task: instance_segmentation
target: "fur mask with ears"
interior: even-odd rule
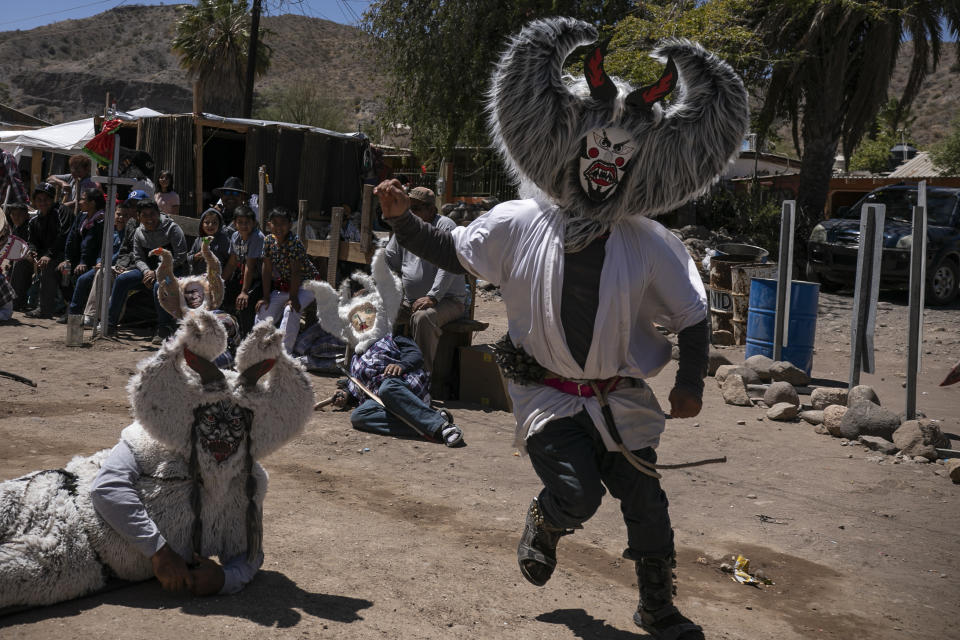
[[[303,286],[313,292],[316,300],[318,321],[325,330],[349,343],[356,354],[362,354],[373,344],[392,332],[392,326],[402,303],[402,287],[400,279],[391,271],[387,263],[384,249],[379,249],[374,255],[371,264],[371,276],[359,271],[341,283],[339,295],[328,282],[308,281]],[[355,328],[350,320],[353,314],[364,308],[373,310],[376,319],[368,327]],[[361,285],[364,291],[357,295],[351,295],[351,280]]]
[[[603,47],[593,48],[584,61],[585,78],[562,77],[562,63],[575,48],[597,41],[597,29],[588,23],[569,18],[555,18],[531,22],[510,41],[493,74],[488,104],[488,119],[494,144],[524,192],[534,187],[556,203],[565,219],[567,251],[579,249],[629,215],[653,216],[671,211],[704,192],[738,151],[749,124],[748,98],[741,80],[726,63],[694,43],[678,39],[663,40],[651,55],[667,64],[661,78],[650,86],[634,89],[624,82],[610,78],[603,69]],[[673,99],[666,107],[660,102],[670,93]]]
[[[218,258],[211,252],[208,241],[201,244],[201,251],[207,267],[206,276],[193,276],[178,278],[174,275],[172,254],[167,249],[159,248],[151,251],[151,255],[159,255],[161,260],[157,270],[157,279],[159,283],[157,295],[160,306],[177,320],[183,320],[187,314],[196,309],[213,310],[220,308],[224,294],[224,285],[221,275],[221,265]],[[200,295],[202,300],[199,306],[191,307],[186,297]]]

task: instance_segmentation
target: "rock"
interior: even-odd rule
[[[880,400],[872,387],[868,385],[858,385],[849,390],[847,400],[847,406],[850,406],[856,402],[861,401],[868,401],[880,406]]]
[[[766,382],[771,380],[770,368],[774,362],[771,358],[760,354],[757,354],[746,359],[744,365],[756,371],[762,381]]]
[[[760,380],[756,372],[749,368],[741,365],[720,365],[715,373],[715,378],[720,386],[724,382],[727,376],[733,373],[740,375],[744,380],[744,384],[759,384]]]
[[[830,435],[827,429],[826,428],[823,424],[820,424],[815,426],[814,431],[815,433],[823,435],[824,434]]]
[[[810,396],[812,409],[824,409],[830,405],[840,405],[847,406],[847,390],[842,388],[818,387],[812,391]]]
[[[808,410],[799,412],[799,417],[810,424],[815,425],[822,424],[824,421],[824,410]]]
[[[725,346],[732,346],[736,344],[732,332],[724,330],[715,330],[712,335],[712,342],[714,345]]]
[[[862,400],[849,407],[841,420],[839,429],[840,435],[851,439],[855,439],[862,435],[875,436],[881,437],[892,442],[893,433],[900,425],[899,417],[893,412],[871,402]]]
[[[898,449],[894,444],[883,438],[874,436],[859,436],[858,441],[869,449],[883,453],[888,455],[892,455],[896,453]]]
[[[674,360],[679,360],[679,356],[680,352],[678,346],[674,344],[671,349],[671,359]]]
[[[770,384],[769,388],[765,392],[763,396],[763,400],[768,406],[772,407],[779,403],[788,403],[792,404],[796,407],[799,403],[799,398],[797,393],[792,384],[784,381],[778,381]]]
[[[949,448],[949,441],[937,425],[925,421],[909,420],[902,423],[900,427],[893,433],[893,441],[905,456],[921,456],[928,460],[934,460],[938,459],[937,447]]]
[[[945,466],[946,472],[954,483],[960,484],[960,458],[951,458],[946,461]]]
[[[491,291],[497,288],[497,286],[491,282],[481,279],[476,280],[476,288],[487,291]]]
[[[746,389],[746,385],[742,377],[737,374],[729,374],[726,378],[721,388],[721,394],[725,402],[728,404],[739,406],[753,406]]]
[[[823,409],[823,424],[827,431],[831,435],[835,437],[840,437],[840,425],[844,416],[848,410],[845,405],[832,404]]]
[[[724,352],[710,348],[708,363],[708,371],[707,375],[714,376],[718,368],[723,365],[731,365],[732,363]]]
[[[798,411],[797,405],[789,402],[781,402],[775,404],[767,411],[766,416],[772,420],[785,421],[791,421],[797,419]]]
[[[804,386],[808,384],[810,380],[809,376],[800,368],[789,362],[778,361],[772,364],[769,370],[772,381],[784,381],[796,386]]]

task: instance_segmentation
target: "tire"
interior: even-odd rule
[[[940,306],[948,304],[954,300],[957,294],[960,281],[960,269],[955,261],[950,258],[945,258],[928,274],[926,299],[929,304],[936,306]]]
[[[820,283],[820,290],[826,293],[832,293],[838,291],[842,286],[841,284],[835,283],[824,278],[816,272],[809,261],[806,264],[805,273],[806,281]]]

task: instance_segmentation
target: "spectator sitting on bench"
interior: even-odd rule
[[[393,236],[386,248],[387,263],[393,271],[400,273],[404,294],[403,303],[397,322],[409,324],[409,333],[423,355],[423,367],[430,373],[433,369],[434,360],[444,324],[462,317],[465,309],[466,287],[463,275],[450,273],[402,248]],[[427,223],[441,230],[448,231],[458,226],[447,217],[437,213],[434,192],[426,187],[415,187],[409,193],[412,213]]]
[[[161,214],[155,201],[140,190],[134,190],[129,197],[136,199],[140,225],[135,234],[133,242],[135,267],[119,275],[115,280],[111,296],[108,321],[112,331],[116,329],[128,292],[152,288],[157,319],[157,332],[152,340],[153,344],[159,344],[172,335],[176,322],[158,303],[156,297],[157,284],[156,269],[159,263],[159,257],[150,253],[155,249],[164,248],[171,252],[174,272],[179,276],[187,274],[187,245],[182,229],[169,217]]]
[[[66,260],[58,266],[61,272],[71,272],[74,278],[74,291],[68,307],[68,314],[82,314],[96,273],[94,268],[101,256],[101,249],[106,201],[98,186],[84,190],[79,197],[79,208],[81,212],[76,218],[67,238],[65,250]],[[67,313],[57,321],[64,325],[67,321]]]

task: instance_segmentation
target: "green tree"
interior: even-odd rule
[[[852,170],[864,170],[876,173],[888,171],[890,162],[891,149],[897,142],[895,135],[886,130],[871,138],[863,139],[850,159],[848,167]]]
[[[181,67],[185,69],[194,83],[194,91],[200,91],[203,109],[224,116],[238,116],[242,113],[248,45],[250,36],[250,12],[246,0],[197,0],[196,5],[187,5],[177,23],[172,48],[179,58]],[[270,49],[263,41],[266,31],[260,28],[255,71],[261,76],[269,66]]]
[[[262,98],[262,106],[254,111],[257,118],[309,125],[335,131],[342,131],[348,128],[346,116],[348,106],[336,97],[323,93],[316,83],[304,76],[296,79],[290,84],[281,88],[265,92]]]
[[[823,211],[836,151],[840,145],[848,159],[885,101],[902,42],[912,39],[914,54],[907,82],[898,104],[902,111],[911,105],[927,73],[939,64],[944,22],[951,32],[960,27],[960,0],[756,0],[748,17],[765,45],[772,67],[759,120],[759,131],[765,131],[777,117],[787,117],[792,124],[793,140],[802,160],[798,201],[798,237],[804,238]]]
[[[413,147],[422,155],[432,148],[447,154],[456,144],[483,145],[488,143],[483,105],[492,68],[504,48],[506,39],[532,19],[558,15],[578,17],[601,27],[611,25],[635,7],[635,0],[519,0],[507,3],[497,0],[376,0],[363,16],[362,27],[372,37],[371,48],[381,66],[392,74],[383,120],[387,123],[402,123],[411,127]]]
[[[697,42],[729,63],[743,79],[748,88],[759,88],[770,67],[762,55],[761,42],[750,27],[745,17],[752,6],[751,0],[713,0],[706,2],[695,0],[680,0],[670,4],[645,4],[618,22],[610,30],[610,51],[605,60],[605,67],[611,75],[616,75],[636,85],[650,84],[662,74],[662,65],[648,56],[658,42],[669,37],[686,38]]]
[[[936,166],[947,175],[960,175],[960,113],[952,119],[951,130],[947,137],[932,148],[931,152],[932,158]]]

